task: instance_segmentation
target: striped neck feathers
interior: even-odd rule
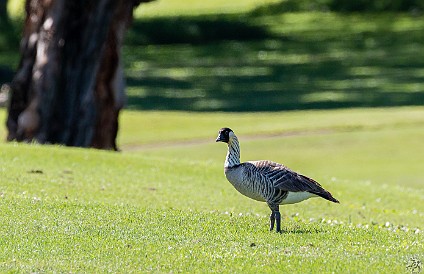
[[[239,143],[237,138],[233,133],[230,137],[228,144],[228,150],[226,158],[224,165],[225,168],[230,168],[240,164],[240,148]]]

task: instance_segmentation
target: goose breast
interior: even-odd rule
[[[252,178],[246,174],[246,171],[242,164],[235,167],[225,169],[225,175],[227,179],[234,187],[237,191],[246,196],[252,199],[259,201],[265,202],[266,200],[261,192],[255,186],[255,182],[257,178]]]

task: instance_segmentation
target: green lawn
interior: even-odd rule
[[[120,139],[124,152],[119,153],[48,146],[17,144],[0,144],[0,218],[3,224],[0,228],[0,271],[35,272],[202,272],[258,272],[368,273],[405,272],[407,263],[413,258],[424,259],[423,233],[424,201],[422,166],[424,151],[424,108],[365,109],[334,111],[304,111],[285,113],[236,114],[230,113],[123,112]],[[238,133],[242,150],[242,160],[269,159],[281,162],[316,179],[340,200],[341,204],[333,204],[321,199],[313,199],[300,204],[283,206],[283,234],[267,232],[269,210],[266,205],[246,198],[235,191],[223,176],[223,163],[226,151],[225,145],[213,142],[220,126],[230,126]],[[177,123],[180,127],[169,127],[171,122]]]
[[[159,17],[138,17],[130,31],[123,51],[128,83],[128,107],[132,109],[145,110],[235,111],[276,111],[283,110],[420,105],[424,105],[424,58],[422,48],[424,41],[424,19],[406,14],[342,14],[327,12],[306,12],[266,14],[248,12],[239,14],[216,14],[199,16]]]
[[[237,0],[233,1],[219,0],[213,1],[187,0],[183,2],[174,0],[160,0],[141,5],[136,9],[135,14],[136,17],[147,17],[149,18],[154,17],[177,16],[185,15],[192,16],[193,14],[200,15],[204,15],[221,13],[225,14],[249,12],[259,7],[274,4],[282,1],[279,0]]]

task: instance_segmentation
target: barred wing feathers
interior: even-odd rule
[[[309,192],[319,196],[333,202],[338,203],[340,202],[336,199],[317,182],[310,178],[295,172],[283,165],[278,163],[266,160],[258,161],[247,162],[253,165],[260,174],[269,179],[272,183],[274,187],[280,189],[284,191],[295,192]]]

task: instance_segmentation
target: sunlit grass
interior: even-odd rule
[[[248,12],[259,6],[279,2],[279,0],[237,0],[233,1],[219,0],[214,1],[188,0],[183,2],[174,0],[161,0],[141,5],[136,9],[135,14],[136,17],[159,17],[164,16],[199,15],[203,15],[221,13],[241,13]]]
[[[0,218],[3,224],[0,228],[0,271],[35,272],[205,272],[272,272],[311,273],[403,272],[411,258],[423,259],[423,235],[424,201],[422,167],[424,151],[423,107],[412,108],[358,109],[331,111],[307,111],[247,114],[224,113],[150,112],[125,111],[121,117],[120,143],[124,151],[119,153],[83,149],[8,143],[0,143]],[[222,169],[227,146],[214,141],[218,128],[229,125],[240,136],[242,160],[271,159],[282,163],[317,180],[340,200],[341,204],[333,204],[321,199],[313,199],[299,204],[282,206],[282,235],[267,231],[269,209],[266,205],[241,196],[225,179]]]
[[[7,1],[7,8],[9,16],[14,20],[21,21],[25,20],[24,19],[25,13],[25,0],[11,0]]]
[[[320,111],[299,111],[266,113],[268,112],[250,113],[210,113],[151,111],[144,112],[132,111],[124,111],[121,117],[121,124],[119,138],[119,144],[125,149],[131,149],[131,145],[153,145],[157,143],[165,143],[171,141],[199,141],[204,142],[213,141],[218,129],[225,126],[236,128],[238,133],[243,136],[253,136],[296,134],[319,132],[323,131],[346,132],[360,128],[369,129],[389,128],[395,125],[415,126],[424,124],[424,113],[422,107],[407,107],[403,108],[356,109]]]

